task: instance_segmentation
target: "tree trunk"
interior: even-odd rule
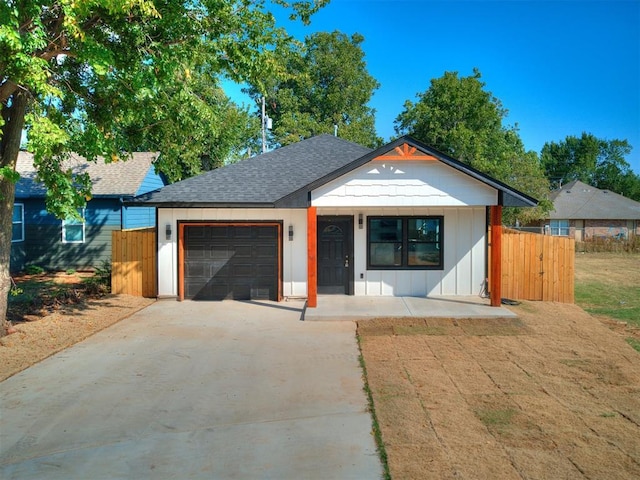
[[[11,284],[9,270],[12,233],[12,223],[15,189],[15,183],[5,175],[0,175],[0,337],[6,335],[7,331],[6,315]],[[0,141],[0,168],[8,167],[11,171],[15,171],[28,102],[28,94],[22,91],[17,91],[3,107],[2,115],[6,124],[2,126]]]

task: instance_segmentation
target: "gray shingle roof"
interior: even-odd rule
[[[610,191],[596,188],[576,180],[555,191],[550,196],[555,210],[550,213],[550,219],[605,220],[640,220],[640,203]]]
[[[378,156],[406,143],[434,156],[444,163],[494,188],[498,191],[501,206],[536,206],[536,200],[490,177],[407,136],[402,137],[374,151],[370,149],[334,136],[324,134],[291,145],[166,186],[159,190],[136,197],[132,202],[167,207],[251,207],[303,208],[308,206],[309,192],[318,187],[365,164]]]
[[[131,197],[136,194],[151,167],[154,160],[160,155],[156,152],[138,152],[126,161],[113,162],[106,164],[100,157],[96,163],[88,161],[82,157],[72,154],[71,158],[64,163],[64,168],[71,168],[74,173],[89,173],[93,183],[92,191],[93,197]],[[31,153],[20,151],[18,158],[16,168],[21,177],[16,185],[16,198],[40,198],[45,196],[46,191],[43,185],[36,180],[36,173]]]
[[[331,135],[320,135],[208,172],[164,187],[160,190],[139,196],[135,201],[154,205],[207,206],[245,206],[249,205],[266,206],[285,205],[287,197],[294,194],[319,178],[323,177],[370,152],[370,149]]]

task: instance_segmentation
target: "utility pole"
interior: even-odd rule
[[[266,96],[262,96],[261,103],[261,113],[262,135],[262,153],[265,153],[267,151],[266,136],[266,131],[272,129],[272,119],[266,115],[265,102],[266,102],[265,97]]]
[[[262,132],[262,153],[266,153],[266,130],[265,121],[266,117],[265,108],[265,96],[262,96],[261,114]]]

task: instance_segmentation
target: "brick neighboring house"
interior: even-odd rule
[[[546,234],[574,237],[576,241],[586,241],[600,239],[613,239],[626,240],[633,236],[640,235],[640,203],[608,190],[602,190],[579,181],[575,180],[563,186],[552,193],[550,197],[554,205],[554,210],[550,213],[550,217],[542,222],[541,226]]]

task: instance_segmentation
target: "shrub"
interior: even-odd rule
[[[111,260],[103,260],[99,266],[95,267],[95,272],[93,276],[86,279],[84,282],[86,292],[90,295],[104,295],[111,292]]]
[[[617,239],[613,237],[598,237],[590,238],[584,241],[575,243],[576,249],[577,252],[590,253],[611,252],[609,253],[640,253],[640,236],[634,235],[630,235],[630,237],[625,239]]]
[[[27,265],[25,268],[25,273],[29,274],[30,275],[35,275],[39,274],[44,273],[45,269],[37,265]]]

